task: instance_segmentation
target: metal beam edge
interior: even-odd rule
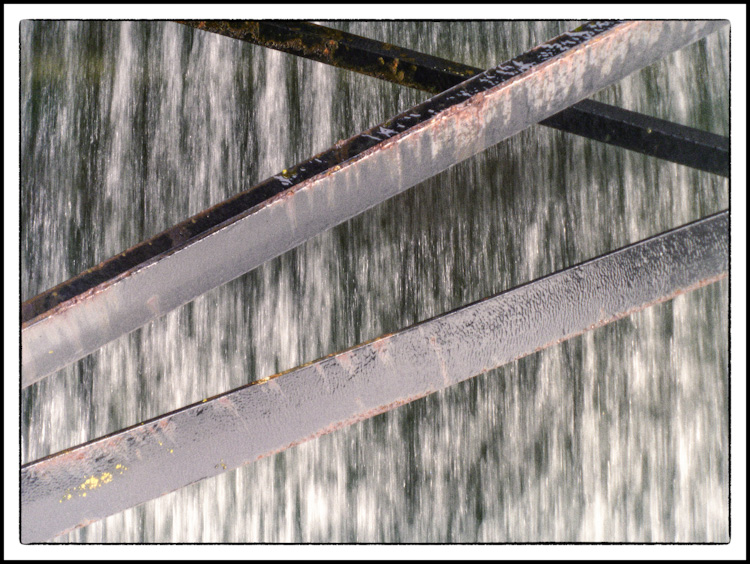
[[[729,218],[726,211],[648,239],[372,341],[214,397],[21,467],[22,538],[25,543],[42,541],[193,483],[238,467],[399,406],[691,290],[726,277],[728,268]]]
[[[124,253],[122,260],[138,260],[137,264],[122,272],[105,262],[84,277],[109,277],[103,282],[78,292],[22,324],[22,387],[28,386],[121,336],[276,257],[321,232],[347,220],[459,162],[560,111],[612,83],[719,28],[723,22],[649,21],[620,23],[596,22],[564,35],[442,93],[330,151],[331,155],[345,153],[341,163],[305,179],[306,171],[292,170],[268,180],[275,182],[271,195],[257,202],[252,190],[233,198],[228,206],[221,204]],[[55,304],[63,287],[41,296],[41,305]],[[163,252],[147,250],[164,244]]]
[[[197,29],[280,51],[426,92],[439,93],[480,73],[484,70],[470,66],[308,22],[263,20],[186,20],[177,22]],[[591,100],[585,100],[541,122],[542,125],[672,162],[727,177],[729,173],[729,140],[725,137]]]

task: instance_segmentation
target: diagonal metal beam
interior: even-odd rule
[[[597,258],[334,355],[264,379],[21,467],[22,542],[42,541],[175,490],[389,410],[684,293],[726,277],[728,269],[729,219],[725,211]]]
[[[98,349],[108,342],[245,273],[316,235],[362,212],[579,101],[606,86],[725,25],[716,21],[638,21],[630,22],[592,22],[472,78],[333,148],[181,223],[62,284],[22,304],[22,386],[29,385]]]
[[[585,100],[541,122],[544,125],[630,150],[729,178],[729,157],[730,145],[729,138],[686,126],[590,100]]]
[[[454,86],[483,71],[481,69],[308,22],[263,20],[250,21],[230,20],[185,20],[178,22],[195,28],[255,44],[435,94]],[[727,177],[729,176],[729,138],[591,100],[586,100],[540,122],[543,125],[641,153]]]
[[[304,21],[273,20],[177,20],[177,22],[194,28],[262,46],[373,77],[434,94],[438,94],[480,73],[484,70],[383,42]]]

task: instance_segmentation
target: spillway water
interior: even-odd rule
[[[728,541],[728,283],[726,279],[408,405],[55,538],[59,542],[343,542]],[[728,207],[728,180],[536,125],[119,340],[22,392],[22,462],[26,462],[383,334]],[[27,299],[183,219],[427,98],[423,93],[168,22],[23,21],[21,29],[21,294]],[[727,136],[728,130],[729,33],[728,28],[597,94],[594,99]],[[581,23],[505,21],[501,22],[327,22],[333,27],[487,69]]]

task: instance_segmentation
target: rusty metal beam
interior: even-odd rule
[[[194,28],[273,49],[373,77],[434,94],[438,94],[480,73],[484,70],[412,50],[323,26],[302,21],[278,20],[176,20],[177,22]]]
[[[316,235],[362,212],[579,101],[606,86],[725,25],[716,21],[592,22],[472,78],[333,148],[181,223],[22,304],[22,386],[29,385],[206,292],[245,273]]]
[[[435,94],[455,86],[484,70],[308,22],[263,20],[251,21],[229,20],[185,20],[177,22],[199,29],[255,44]],[[729,177],[729,138],[591,100],[586,100],[540,122],[543,125],[637,152],[726,177]]]
[[[590,100],[585,100],[541,122],[541,124],[571,133],[693,168],[725,177],[729,177],[729,138]]]
[[[729,219],[725,211],[578,265],[334,355],[261,380],[21,467],[22,542],[42,541],[188,485],[331,432],[409,402],[694,289],[726,277],[728,268]]]

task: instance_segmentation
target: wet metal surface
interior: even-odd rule
[[[276,21],[193,20],[180,22],[198,29],[249,42],[420,90],[435,94],[454,86],[483,71],[477,68],[307,22]],[[539,123],[543,125],[673,162],[728,177],[729,173],[729,139],[724,137],[591,100],[585,100]]]
[[[478,74],[483,70],[338,30],[306,22],[262,20],[251,21],[233,20],[187,20],[178,22],[195,28],[274,49],[420,90],[437,94]]]
[[[644,115],[590,100],[585,100],[540,123],[545,125],[655,157],[726,177],[729,177],[729,138]]]
[[[550,116],[605,87],[720,28],[726,22],[594,22],[578,28],[448,90],[382,124],[337,145],[327,151],[197,215],[143,243],[22,304],[22,383],[25,387],[98,349],[108,342],[245,273],[316,235],[386,200],[424,180]]]
[[[685,292],[724,278],[728,270],[728,215],[725,211],[521,286],[353,348],[214,397],[21,467],[22,542],[39,542],[159,496],[402,405]]]

